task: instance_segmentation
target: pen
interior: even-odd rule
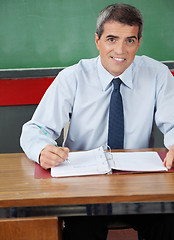
[[[49,137],[47,133],[43,128],[44,127],[40,127],[41,132],[45,135],[54,146],[58,147],[58,146],[56,142],[57,141],[55,141],[51,138]],[[69,163],[70,163],[69,159],[68,158],[65,160]]]

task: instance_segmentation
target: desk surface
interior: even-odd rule
[[[145,204],[156,203],[156,207],[160,202],[160,209],[161,207],[161,203],[172,203],[174,200],[174,173],[149,173],[133,174],[119,175],[115,174],[111,175],[103,175],[91,176],[58,178],[38,179],[34,179],[34,173],[35,163],[28,159],[24,153],[17,153],[15,154],[0,154],[0,208],[24,207],[41,206],[53,207],[64,206],[85,206],[89,212],[89,207],[94,206],[98,206],[102,207],[106,205],[111,207],[113,212],[114,206],[119,206],[120,210],[120,204],[124,205],[136,203],[136,208],[138,203]],[[123,211],[119,210],[122,215]],[[158,151],[162,149],[154,149]]]

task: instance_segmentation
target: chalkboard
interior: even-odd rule
[[[19,0],[0,0],[0,69],[33,68],[60,67],[65,67],[76,63],[82,58],[89,58],[97,56],[98,52],[95,46],[94,40],[94,36],[96,25],[96,20],[98,12],[106,6],[115,2],[107,0]],[[145,23],[143,38],[140,50],[138,52],[139,55],[144,54],[159,60],[165,61],[174,60],[174,0],[128,0],[123,2],[137,6],[143,14]]]

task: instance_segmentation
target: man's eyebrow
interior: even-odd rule
[[[118,36],[112,35],[107,35],[106,38],[120,38]]]
[[[135,36],[131,36],[127,37],[127,39],[131,39],[132,38],[137,39],[137,37]]]
[[[111,35],[107,35],[106,38],[119,38],[119,36]],[[131,38],[137,39],[137,37],[135,36],[128,36],[127,39],[133,39]]]

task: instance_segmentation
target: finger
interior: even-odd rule
[[[168,152],[165,159],[164,160],[164,166],[165,166],[169,169],[171,169],[172,168],[174,159],[173,160],[173,155]]]
[[[71,150],[67,147],[59,147],[61,148],[68,154],[70,151]]]
[[[163,162],[163,165],[166,166],[166,157]]]
[[[58,147],[57,149],[53,149],[56,151],[54,153],[58,156],[64,161],[68,158],[69,150],[69,148],[63,147]]]
[[[40,165],[43,169],[48,170],[46,169],[51,169],[52,167],[52,166],[44,162],[41,162]]]

